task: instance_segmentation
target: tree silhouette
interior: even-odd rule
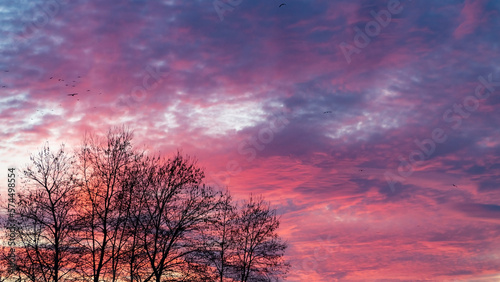
[[[203,235],[204,248],[203,248],[201,256],[205,259],[204,263],[213,269],[212,280],[221,282],[226,281],[230,281],[229,277],[234,277],[234,270],[233,272],[231,261],[235,254],[236,242],[233,237],[236,220],[236,213],[232,198],[227,189],[221,196],[220,204],[219,205],[215,212],[215,218],[208,226]]]
[[[178,152],[173,157],[166,159],[159,156],[150,156],[132,147],[133,133],[122,127],[110,129],[104,139],[94,135],[85,135],[81,146],[74,156],[64,152],[64,145],[55,154],[46,146],[37,154],[31,157],[31,164],[24,170],[24,174],[30,181],[27,189],[18,193],[16,221],[23,223],[14,231],[18,241],[15,273],[5,272],[11,262],[4,247],[0,263],[0,280],[10,277],[23,281],[123,281],[138,282],[157,281],[272,281],[284,277],[289,266],[282,258],[287,245],[282,242],[276,232],[279,226],[279,217],[262,198],[255,199],[251,197],[240,205],[234,203],[228,190],[219,192],[204,184],[204,173],[195,160]]]
[[[130,201],[125,201],[124,197],[130,189],[129,173],[128,168],[141,160],[142,154],[133,151],[131,145],[132,133],[123,127],[108,130],[106,140],[101,140],[97,136],[87,135],[84,139],[82,148],[78,154],[82,179],[81,180],[81,204],[79,232],[80,236],[78,241],[81,248],[85,250],[84,257],[87,263],[81,265],[84,278],[91,278],[95,282],[105,279],[116,281],[125,271],[121,266],[125,253],[125,247],[130,233],[126,233],[129,222]]]
[[[276,232],[279,226],[279,219],[276,214],[276,210],[271,209],[269,204],[261,197],[256,199],[252,196],[247,200],[238,205],[234,204],[228,190],[222,196],[222,200],[216,212],[216,220],[206,232],[204,237],[205,247],[203,255],[206,260],[205,264],[214,268],[213,281],[276,281],[285,276],[290,266],[283,259],[284,252],[287,247],[286,243],[282,242]]]
[[[204,176],[201,169],[197,168],[195,162],[177,153],[177,155],[163,163],[152,168],[142,189],[144,203],[141,211],[135,219],[140,225],[140,235],[141,244],[149,262],[148,266],[152,273],[143,280],[148,281],[154,278],[155,281],[163,281],[161,277],[170,278],[175,277],[187,279],[186,275],[201,267],[195,261],[193,255],[199,248],[199,243],[197,239],[217,205],[217,193],[210,188],[200,184]]]
[[[239,209],[232,237],[236,242],[237,247],[235,251],[236,255],[233,261],[233,266],[236,271],[238,280],[243,282],[250,281],[275,281],[286,274],[290,266],[283,259],[284,252],[287,246],[280,238],[276,232],[279,227],[279,219],[275,210],[270,208],[270,204],[264,201],[262,197],[255,198],[252,195],[248,200],[244,201]]]
[[[24,170],[24,174],[31,184],[27,191],[20,192],[17,204],[16,215],[19,223],[16,232],[16,238],[20,245],[17,249],[17,257],[16,262],[18,270],[25,278],[31,281],[60,281],[69,276],[70,269],[75,266],[78,251],[74,249],[74,227],[77,220],[76,209],[77,198],[75,172],[73,168],[74,160],[64,152],[64,145],[56,153],[52,153],[46,144],[39,153],[30,157],[32,164]]]

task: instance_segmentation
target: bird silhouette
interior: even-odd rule
[[[361,169],[359,171],[361,172],[365,170]]]
[[[278,6],[281,7],[287,4],[283,3]]]
[[[453,184],[451,184],[455,187],[459,187],[457,185]]]
[[[53,79],[53,77],[48,78],[51,79]]]
[[[324,114],[331,113],[333,112],[331,111],[325,111]]]
[[[68,96],[74,96],[79,94],[77,93],[72,93],[68,94]]]

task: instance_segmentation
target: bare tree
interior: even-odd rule
[[[227,189],[221,196],[218,207],[214,213],[214,215],[203,235],[202,242],[203,240],[204,247],[200,255],[205,259],[204,263],[212,269],[212,280],[221,282],[234,280],[229,278],[234,271],[231,262],[232,258],[235,256],[236,242],[233,237],[236,220],[236,212],[232,201],[232,197]]]
[[[200,271],[204,266],[196,262],[194,254],[199,251],[200,246],[199,237],[209,217],[217,206],[217,193],[208,187],[202,186],[201,182],[204,176],[203,171],[197,167],[194,161],[177,153],[176,156],[151,170],[147,177],[146,185],[142,186],[145,203],[144,209],[136,218],[140,225],[141,235],[141,244],[149,262],[148,267],[152,271],[143,281],[196,281],[198,275],[204,274]]]
[[[16,230],[16,238],[20,245],[17,250],[16,267],[29,281],[64,281],[68,277],[72,275],[78,253],[73,247],[74,224],[77,219],[76,212],[77,195],[74,168],[73,170],[74,159],[64,152],[64,145],[54,154],[46,144],[38,154],[31,156],[31,164],[24,171],[25,177],[30,180],[32,185],[27,191],[19,193],[16,212],[17,220],[21,223]]]
[[[80,163],[81,175],[81,196],[80,247],[85,250],[84,260],[89,263],[82,264],[82,271],[87,273],[84,277],[91,277],[93,281],[97,282],[105,278],[111,281],[117,281],[120,276],[125,275],[121,263],[124,259],[125,249],[128,239],[127,226],[129,222],[129,216],[131,201],[126,199],[131,183],[128,168],[141,160],[142,155],[133,151],[131,145],[132,133],[123,127],[110,129],[104,141],[95,136],[86,136],[81,150],[78,154]]]
[[[142,281],[150,273],[149,262],[145,251],[143,247],[141,236],[144,232],[141,232],[141,223],[144,218],[143,212],[146,207],[147,189],[143,188],[149,186],[149,176],[153,174],[160,157],[150,157],[146,156],[142,160],[134,162],[132,166],[129,167],[127,184],[124,190],[124,200],[128,201],[126,214],[128,221],[125,230],[127,236],[127,240],[124,249],[124,267],[127,269],[129,282]]]
[[[217,195],[211,188],[199,185],[204,176],[201,169],[197,167],[194,161],[177,153],[175,157],[165,161],[159,157],[148,157],[134,151],[131,146],[132,133],[122,129],[109,130],[106,141],[101,141],[94,137],[86,138],[79,156],[82,175],[81,230],[80,245],[85,251],[84,258],[90,263],[82,264],[82,270],[96,282],[103,278],[115,282],[121,277],[126,277],[130,281],[162,281],[166,279],[186,279],[204,274],[200,269],[206,266],[198,264],[191,254],[199,247],[199,241],[196,234],[202,230],[202,225],[207,223],[206,218],[216,206]]]
[[[276,232],[279,227],[279,220],[275,210],[271,209],[269,203],[265,202],[262,197],[256,199],[252,196],[246,201],[239,205],[234,204],[228,190],[222,195],[222,198],[209,227],[205,232],[202,240],[206,246],[200,255],[205,259],[205,264],[212,269],[212,280],[221,282],[228,281],[277,281],[285,276],[289,268],[289,264],[284,261],[283,256],[287,246],[280,238]]]
[[[270,204],[264,201],[262,197],[255,199],[252,195],[248,200],[244,202],[238,210],[238,216],[235,225],[232,229],[233,234],[232,236],[236,243],[235,255],[232,259],[232,265],[236,273],[235,279],[242,282],[251,281],[275,281],[285,276],[289,268],[289,264],[285,262],[283,256],[287,246],[281,239],[276,232],[279,227],[279,219],[275,210],[270,208]]]

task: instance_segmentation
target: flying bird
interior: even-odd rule
[[[53,79],[53,77],[48,78],[51,79]]]
[[[459,187],[457,185],[453,184],[451,184],[455,187]]]
[[[68,94],[68,96],[74,96],[79,94],[77,93],[70,93],[72,94]]]
[[[333,112],[331,111],[325,111],[324,114],[331,113]]]
[[[278,6],[281,7],[287,4],[283,3]]]

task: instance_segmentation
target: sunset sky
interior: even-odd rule
[[[124,125],[134,131],[135,147],[168,156],[178,150],[196,158],[207,174],[206,183],[218,188],[227,186],[235,197],[242,200],[251,193],[264,195],[281,214],[280,235],[290,244],[285,257],[293,264],[287,281],[500,281],[500,1],[306,0],[126,0],[120,1],[74,0],[0,1],[0,142],[2,197],[7,197],[7,167],[21,168],[46,141],[55,149],[61,144],[77,149],[85,132],[104,134],[111,126]]]

